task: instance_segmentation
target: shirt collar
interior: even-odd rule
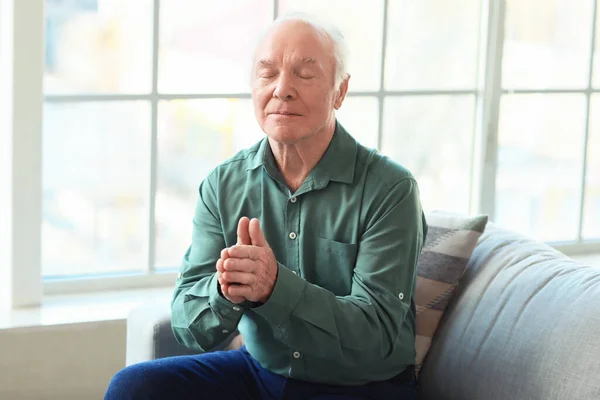
[[[267,137],[261,140],[261,141],[257,151],[253,157],[253,158],[246,170],[252,170],[256,169],[261,166],[270,166],[271,162],[275,166],[274,158]]]
[[[311,180],[318,186],[322,186],[326,185],[328,181],[335,181],[349,184],[353,182],[355,170],[357,147],[357,143],[354,138],[350,135],[340,123],[336,120],[336,127],[331,142],[320,160],[306,179]],[[258,150],[255,154],[247,170],[253,170],[263,165],[271,176],[280,174],[269,145],[268,138],[264,138],[260,144]]]

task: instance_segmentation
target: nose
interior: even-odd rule
[[[273,97],[276,97],[281,100],[291,100],[295,97],[296,93],[292,77],[287,73],[281,73],[278,78],[275,89],[273,93]]]

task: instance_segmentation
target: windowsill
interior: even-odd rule
[[[173,286],[160,288],[108,291],[82,294],[60,295],[52,295],[44,296],[42,305],[38,307],[24,308],[6,311],[0,311],[0,330],[7,329],[38,327],[117,320],[125,319],[131,310],[137,306],[146,303],[158,302],[163,303],[171,300]]]
[[[38,307],[24,308],[8,311],[0,311],[0,330],[7,329],[50,326],[70,324],[120,320],[126,319],[130,311],[137,306],[146,303],[159,302],[163,304],[170,301],[173,290],[173,286],[111,291],[100,291],[81,294],[53,295],[44,296],[42,305]],[[600,267],[600,254],[587,254],[583,255],[573,255],[570,257],[583,264]]]
[[[571,255],[570,257],[579,262],[583,264],[596,267],[600,267],[600,253],[595,253],[591,254]]]

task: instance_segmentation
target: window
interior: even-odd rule
[[[335,23],[343,32],[351,49],[349,94],[337,117],[361,143],[376,148],[410,169],[419,181],[425,210],[441,209],[459,212],[493,212],[492,219],[500,224],[546,241],[586,245],[600,238],[600,72],[596,58],[600,45],[592,40],[598,23],[595,0],[572,2],[459,0],[450,4],[443,0],[234,0],[223,2],[203,0],[45,0],[46,19],[42,177],[43,200],[41,273],[48,281],[105,275],[154,275],[177,268],[190,240],[192,213],[199,183],[215,165],[263,137],[254,119],[250,95],[250,70],[252,51],[262,30],[277,16],[290,11],[309,12]],[[482,137],[497,139],[491,179],[495,184],[478,185],[482,175]],[[499,117],[483,125],[482,113],[486,104],[497,104]],[[482,191],[489,191],[490,203],[472,201]],[[486,75],[486,65],[498,64],[497,76]],[[500,91],[489,92],[489,81],[501,80]],[[487,33],[501,22],[499,38]],[[503,12],[489,12],[495,6]]]
[[[496,219],[501,224],[550,242],[581,242],[587,239],[600,239],[598,228],[600,206],[598,199],[598,143],[594,130],[598,128],[594,115],[595,99],[592,69],[593,56],[592,45],[595,5],[593,0],[584,0],[574,3],[567,0],[548,1],[538,0],[525,2],[509,0],[506,4],[505,32],[499,129],[498,168],[496,192]]]
[[[44,110],[42,148],[43,213],[42,232],[42,274],[48,277],[55,277],[145,270],[148,264],[149,211],[151,207],[150,175],[152,158],[153,19],[153,0],[120,1],[113,0],[46,0],[46,52],[44,82],[45,103]]]

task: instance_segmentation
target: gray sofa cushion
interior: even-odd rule
[[[584,400],[600,399],[600,269],[580,265],[549,247],[489,224],[473,254],[464,276],[441,322],[422,370],[420,379],[424,398],[440,400],[452,399],[471,400],[519,399],[536,400]]]

